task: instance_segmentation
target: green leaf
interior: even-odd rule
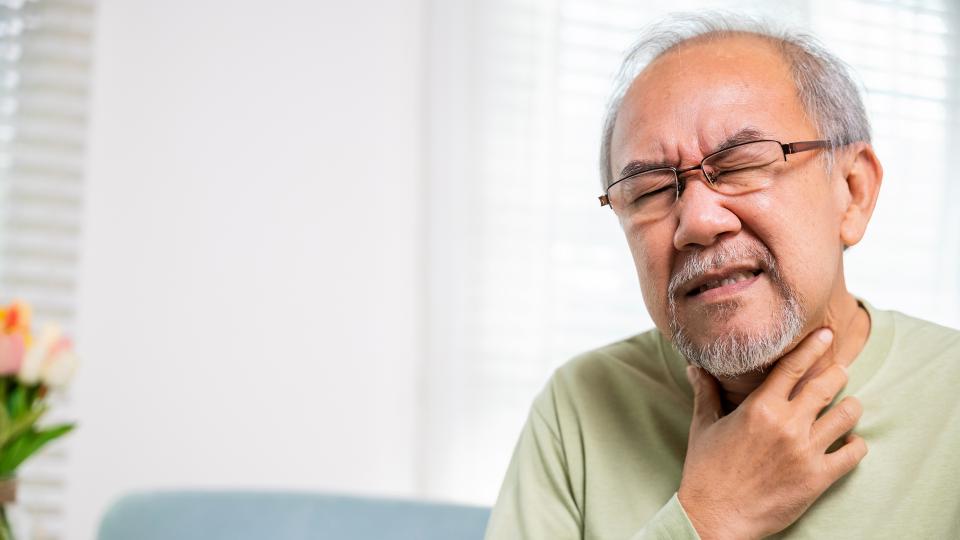
[[[0,447],[2,447],[4,441],[8,439],[10,434],[11,426],[11,420],[5,406],[0,406]]]
[[[16,470],[24,461],[50,442],[72,431],[76,427],[72,424],[63,424],[37,431],[28,431],[13,444],[8,455],[5,451],[0,460],[0,474],[8,474]]]
[[[0,439],[6,439],[11,422],[8,405],[8,391],[9,385],[13,382],[11,377],[0,378]]]
[[[46,405],[41,405],[26,412],[20,416],[14,416],[9,426],[9,429],[4,432],[0,433],[0,448],[9,441],[13,440],[34,426],[34,425],[48,409]]]
[[[16,468],[16,464],[22,462],[19,457],[25,444],[29,434],[22,434],[24,435],[14,440],[0,452],[0,476],[8,476],[12,475]]]
[[[14,390],[10,396],[10,406],[9,408],[11,417],[16,418],[23,414],[27,409],[27,396],[26,394],[27,390],[25,386],[19,384],[15,386]]]
[[[13,410],[13,392],[8,392],[6,397],[4,401],[4,405],[8,412],[8,413],[12,414]],[[16,387],[16,385],[13,385],[14,390]]]
[[[39,392],[39,386],[37,385],[26,386],[26,402],[27,408],[31,408],[36,399]]]
[[[76,426],[76,424],[69,423],[65,423],[49,427],[39,431],[38,434],[38,438],[42,441],[41,446],[71,432]]]

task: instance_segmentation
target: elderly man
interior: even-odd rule
[[[847,292],[842,252],[862,239],[877,198],[883,171],[871,145],[864,106],[842,63],[806,36],[774,33],[760,27],[711,17],[655,30],[627,57],[606,123],[601,158],[605,193],[601,198],[620,221],[632,253],[646,305],[657,328],[577,357],[557,370],[535,402],[519,440],[488,527],[487,539],[796,538],[960,538],[960,405],[956,398],[960,372],[960,333],[895,312],[878,310]]]

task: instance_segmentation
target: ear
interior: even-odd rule
[[[844,191],[844,200],[846,204],[840,225],[840,237],[845,247],[855,245],[862,239],[876,203],[883,175],[883,169],[871,145],[864,142],[852,144],[836,164],[842,177],[842,186],[837,188]]]

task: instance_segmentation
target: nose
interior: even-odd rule
[[[678,214],[678,224],[674,236],[674,245],[678,251],[698,249],[712,245],[725,234],[734,235],[741,230],[741,221],[735,213],[725,206],[725,196],[710,188],[702,174],[698,171],[688,177],[675,209]]]

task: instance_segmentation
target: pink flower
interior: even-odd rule
[[[78,362],[69,339],[65,338],[60,338],[54,345],[45,359],[41,372],[41,380],[43,384],[54,389],[62,389],[70,382],[76,370]]]
[[[73,350],[71,341],[63,335],[59,326],[48,324],[43,327],[33,342],[22,355],[22,361],[19,365],[18,378],[20,382],[29,385],[43,384],[54,389],[63,388],[72,378],[77,367],[77,358]]]
[[[58,349],[63,337],[59,326],[48,324],[43,327],[36,338],[26,352],[18,374],[20,382],[30,385],[41,383],[41,377],[48,359],[54,351]]]
[[[0,334],[0,376],[12,375],[18,373],[22,365],[25,351],[24,339],[22,334],[18,333],[16,334]]]

